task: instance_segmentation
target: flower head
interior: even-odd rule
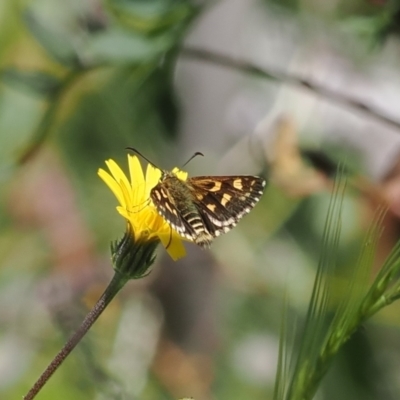
[[[182,238],[158,213],[150,197],[150,190],[155,187],[161,178],[161,171],[149,164],[147,165],[146,176],[144,176],[141,165],[137,157],[133,155],[128,155],[130,180],[125,174],[119,166],[114,160],[107,160],[106,163],[110,173],[100,168],[98,174],[108,186],[117,198],[120,204],[116,209],[127,221],[134,237],[135,242],[147,242],[159,239],[174,260],[181,258],[185,255],[185,250],[182,242]],[[175,168],[173,171],[180,180],[187,180],[187,173]]]

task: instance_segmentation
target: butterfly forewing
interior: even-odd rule
[[[151,190],[150,196],[159,214],[181,235],[193,240],[195,240],[190,233],[190,226],[183,216],[184,208],[181,204],[177,204],[177,199],[179,203],[179,198],[175,193],[175,197],[171,194],[176,191],[170,189],[171,185],[167,180],[163,179]]]
[[[196,204],[204,220],[210,222],[211,226],[211,232],[214,237],[226,232],[233,228],[237,223],[245,214],[249,213],[259,200],[264,190],[265,182],[262,178],[251,176],[220,176],[218,177],[196,177],[189,179],[189,183],[193,186],[195,194],[197,198]]]
[[[202,176],[190,178],[186,181],[179,180],[175,174],[164,171],[161,180],[151,191],[151,198],[160,215],[182,236],[187,238],[204,247],[209,246],[213,238],[232,229],[245,214],[249,213],[259,200],[265,187],[265,181],[261,178],[254,176]]]

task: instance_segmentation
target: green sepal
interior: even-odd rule
[[[122,239],[111,243],[111,249],[113,265],[115,271],[124,276],[127,280],[132,279],[139,279],[144,277],[150,273],[149,269],[156,259],[155,252],[156,248],[160,242],[158,239],[153,239],[146,241],[136,241],[130,224],[127,224],[127,229]]]

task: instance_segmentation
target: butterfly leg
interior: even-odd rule
[[[150,198],[146,200],[142,203],[144,204],[143,207],[136,211],[129,210],[129,213],[138,213],[145,209],[150,203]],[[141,205],[137,205],[134,207],[138,207]]]
[[[166,249],[168,249],[172,241],[172,227],[170,227],[170,234],[168,244],[167,243]]]

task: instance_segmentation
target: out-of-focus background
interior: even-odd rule
[[[123,235],[126,224],[115,211],[116,199],[96,174],[111,157],[127,170],[126,146],[135,147],[163,169],[182,165],[196,150],[205,153],[185,167],[192,175],[257,174],[267,177],[269,186],[259,204],[233,231],[216,240],[209,252],[187,243],[187,257],[174,263],[161,248],[150,276],[128,284],[99,319],[91,331],[39,395],[37,399],[175,399],[192,396],[197,400],[272,399],[277,361],[283,294],[286,289],[290,312],[304,318],[321,246],[322,233],[336,165],[344,161],[350,178],[343,205],[344,220],[338,262],[343,269],[353,268],[361,239],[377,207],[388,206],[384,232],[378,244],[376,270],[398,238],[400,209],[400,3],[396,0],[223,0],[219,1],[171,0],[43,0],[27,1],[1,0],[0,5],[0,376],[0,399],[21,398],[104,290],[112,275],[109,244]],[[397,399],[400,395],[400,308],[396,303],[378,314],[356,334],[338,357],[318,393],[320,399]]]

